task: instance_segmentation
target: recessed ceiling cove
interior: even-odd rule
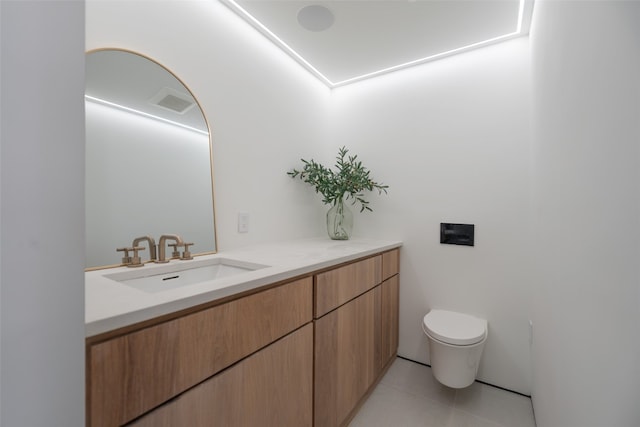
[[[343,0],[321,1],[280,0],[220,0],[287,52],[330,87],[339,86],[505,40],[528,34],[534,0]]]

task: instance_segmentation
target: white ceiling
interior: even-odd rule
[[[338,86],[479,47],[528,34],[534,0],[332,0],[328,1],[286,0],[220,0],[291,55],[330,87]],[[305,29],[298,21],[298,12],[311,5],[323,6],[314,10],[324,13],[334,20],[330,27],[321,31]],[[323,15],[311,15],[322,21]]]

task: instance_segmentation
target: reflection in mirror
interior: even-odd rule
[[[162,234],[178,234],[187,242],[195,243],[189,250],[195,254],[216,252],[213,199],[211,143],[208,126],[201,109],[189,90],[170,72],[152,60],[131,52],[111,49],[94,51],[87,54],[85,103],[86,113],[86,268],[96,268],[120,264],[124,252],[116,252],[116,248],[130,247],[135,237],[150,236],[157,242]],[[144,242],[145,250],[140,253],[143,262],[150,259],[149,246]]]

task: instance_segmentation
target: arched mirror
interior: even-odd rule
[[[132,52],[115,49],[90,51],[86,58],[86,268],[91,269],[118,265],[123,255],[117,248],[131,246],[134,239],[144,236],[152,236],[156,242],[162,234],[179,234],[185,241],[195,243],[189,250],[195,254],[212,253],[216,251],[211,142],[209,128],[203,112],[193,95],[176,76],[151,59]],[[150,255],[148,246],[140,255],[144,261],[149,260]]]

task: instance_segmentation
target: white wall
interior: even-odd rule
[[[429,363],[427,342],[421,327],[422,317],[432,308],[450,309],[489,319],[489,335],[479,374],[482,380],[524,393],[530,393],[530,371],[528,335],[529,303],[528,247],[530,243],[529,225],[530,86],[528,38],[522,38],[333,90],[331,102],[331,149],[334,154],[342,143],[352,149],[372,171],[373,178],[390,185],[389,195],[369,198],[374,212],[356,215],[354,235],[402,238],[404,242],[401,259],[400,343],[399,355]],[[475,223],[475,247],[439,244],[439,222]]]
[[[1,243],[0,288],[1,323],[0,360],[1,407],[0,424],[4,427],[66,427],[84,425],[84,171],[84,59],[83,46],[84,24],[84,3],[77,1],[1,1],[1,72],[0,197],[1,201],[0,224]]]
[[[86,48],[118,47],[140,52],[156,60],[177,75],[197,97],[212,128],[213,142],[216,217],[219,249],[224,250],[251,243],[282,240],[324,234],[324,220],[320,202],[310,189],[286,176],[286,171],[299,163],[299,159],[321,151],[327,122],[326,110],[330,92],[325,86],[258,32],[247,28],[247,24],[218,1],[174,1],[130,2],[89,0],[87,4]],[[248,212],[250,216],[250,230],[248,234],[237,234],[237,212]]]
[[[533,400],[538,427],[640,426],[640,280],[638,267],[640,227],[640,2],[543,1],[536,4],[532,37],[534,97],[534,118],[535,164],[534,168],[536,257],[533,360],[534,364]]]

